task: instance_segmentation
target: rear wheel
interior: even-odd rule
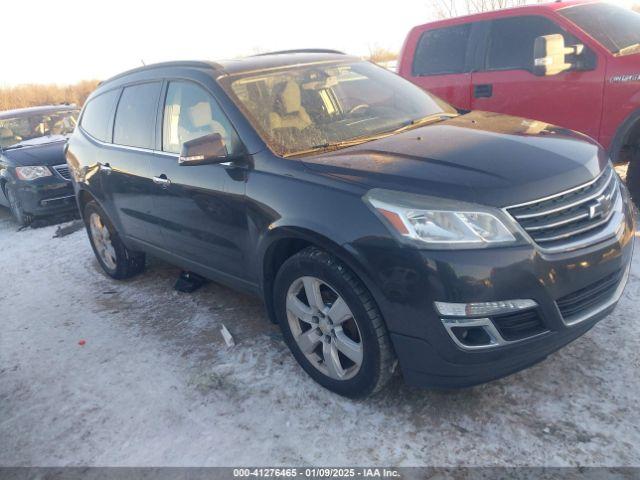
[[[297,361],[314,380],[331,391],[352,398],[364,397],[381,390],[391,377],[394,357],[386,329],[380,313],[371,295],[356,275],[335,257],[314,247],[310,247],[288,259],[282,266],[277,275],[274,291],[274,304],[284,338]]]
[[[10,209],[12,216],[16,222],[21,227],[25,227],[30,225],[33,221],[33,216],[29,214],[24,211],[22,205],[16,192],[13,186],[9,185],[5,185],[5,194],[7,199],[9,203]]]
[[[105,272],[114,279],[124,279],[132,277],[141,272],[145,265],[145,253],[131,251],[124,244],[106,214],[95,201],[91,201],[84,207],[84,219],[91,245],[98,261]]]

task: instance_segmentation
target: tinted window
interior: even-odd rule
[[[468,42],[472,24],[466,24],[453,27],[427,31],[421,37],[417,46],[413,64],[413,75],[429,75],[459,73],[469,71],[466,67],[466,55]]]
[[[240,142],[234,130],[216,102],[205,90],[198,86],[189,82],[170,82],[168,90],[164,109],[163,132],[163,151],[175,153],[180,153],[184,142],[213,133],[220,133],[230,155],[240,152]]]
[[[89,101],[86,106],[81,121],[81,125],[84,130],[96,139],[106,142],[111,142],[111,135],[109,130],[112,111],[119,92],[119,90],[112,90],[96,97]]]
[[[581,5],[561,10],[561,14],[576,24],[613,53],[624,55],[640,52],[640,14],[618,6],[602,3]]]
[[[523,16],[492,21],[487,58],[487,68],[491,70],[521,69],[532,70],[534,65],[534,42],[537,37],[552,34],[562,34],[565,38],[565,44],[570,45],[578,43],[577,39],[566,32],[549,19],[538,16]]]
[[[150,83],[127,87],[124,89],[117,108],[114,129],[114,143],[122,145],[144,148],[154,148],[154,136],[157,104],[161,87],[161,83]]]

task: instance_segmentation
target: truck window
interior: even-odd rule
[[[119,90],[112,90],[91,99],[86,106],[81,121],[81,126],[83,130],[96,139],[105,142],[111,142],[111,133],[109,129],[110,122],[113,109]]]
[[[472,24],[465,24],[457,26],[426,31],[421,37],[416,48],[413,64],[413,76],[421,76],[463,73],[468,71],[466,63],[466,56],[469,38]]]
[[[517,69],[532,70],[534,61],[533,55],[535,39],[540,36],[555,34],[562,34],[565,39],[565,44],[570,45],[578,43],[577,39],[552,21],[544,17],[530,15],[499,19],[492,22],[486,61],[486,70],[510,70]]]
[[[604,3],[579,5],[561,10],[559,13],[583,30],[611,52],[618,55],[628,55],[640,51],[640,14],[616,5]]]
[[[115,121],[113,142],[120,145],[151,149],[154,148],[154,134],[156,122],[156,112],[161,86],[160,82],[136,85],[125,88],[118,104]]]

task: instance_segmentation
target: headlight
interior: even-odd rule
[[[29,181],[44,177],[51,176],[52,172],[48,168],[44,166],[23,166],[14,168],[19,179]]]
[[[373,189],[366,194],[364,199],[393,231],[408,241],[431,248],[444,249],[482,248],[504,244],[513,244],[521,239],[520,234],[500,210],[482,206],[432,197],[378,189]]]

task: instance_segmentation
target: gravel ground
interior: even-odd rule
[[[356,403],[336,396],[315,385],[294,362],[275,327],[267,321],[260,302],[213,283],[193,294],[181,294],[171,289],[179,270],[152,260],[146,273],[128,282],[114,282],[100,273],[83,230],[54,240],[55,226],[18,232],[5,210],[0,208],[0,262],[3,280],[0,290],[0,466],[194,466],[247,465],[334,465],[457,466],[461,465],[640,466],[640,353],[638,347],[640,336],[640,255],[636,256],[629,286],[616,312],[583,337],[536,366],[511,377],[463,391],[439,392],[408,388],[399,379],[374,399]],[[233,334],[238,345],[228,348],[219,333],[223,322]]]

